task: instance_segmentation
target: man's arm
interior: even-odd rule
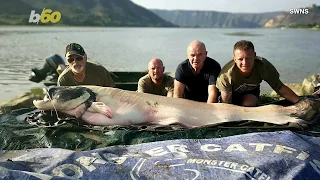
[[[166,86],[168,87],[167,97],[173,97],[174,85],[174,80],[170,75],[169,79],[171,80],[168,81]]]
[[[145,86],[145,82],[141,77],[138,82],[138,86],[137,91],[139,92],[146,93],[147,92]]]
[[[231,104],[232,102],[232,92],[221,91],[221,102],[223,103],[227,103]]]
[[[279,73],[276,69],[269,61],[265,60],[266,67],[264,73],[266,78],[264,79],[272,88],[274,90],[282,97],[288,100],[293,103],[296,103],[299,99],[298,95],[297,95],[288,87],[281,82],[279,78],[280,77]]]
[[[217,103],[218,101],[218,90],[216,86],[214,85],[209,85],[208,88],[208,98],[207,103]]]
[[[293,103],[295,103],[299,100],[299,96],[293,92],[290,88],[285,85],[282,85],[282,86],[279,90],[278,94],[282,97],[288,100]]]
[[[174,80],[174,88],[173,97],[176,98],[183,98],[184,91],[185,85],[180,82],[176,80]]]

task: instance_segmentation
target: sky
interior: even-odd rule
[[[161,9],[172,10],[176,9],[187,10],[208,10],[212,11],[233,12],[239,12],[256,13],[263,12],[284,11],[288,11],[292,8],[306,7],[312,4],[320,5],[320,0],[130,0],[133,2],[148,9]]]

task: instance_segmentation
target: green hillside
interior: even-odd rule
[[[50,9],[54,11],[58,11],[61,13],[62,17],[60,21],[54,25],[86,26],[118,26],[141,27],[171,27],[174,25],[162,19],[150,11],[133,3],[129,0],[54,0],[56,1],[48,0],[5,0],[1,2],[0,11],[0,25],[29,25],[33,23],[28,23],[31,11],[34,10],[41,15],[43,8]],[[44,25],[52,25],[50,22]]]

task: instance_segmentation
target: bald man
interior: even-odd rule
[[[148,74],[140,78],[138,82],[138,92],[148,93],[158,95],[170,97],[174,96],[173,95],[173,90],[174,80],[171,76],[164,74],[165,67],[164,67],[163,63],[160,59],[154,58],[149,61],[148,66]]]
[[[201,41],[195,40],[188,45],[187,52],[188,59],[179,64],[176,70],[174,84],[174,93],[173,97],[178,98],[184,98],[192,100],[201,102],[214,103],[218,102],[218,98],[219,92],[216,86],[216,81],[219,74],[221,70],[221,67],[219,63],[213,59],[207,56],[207,52],[205,44]]]

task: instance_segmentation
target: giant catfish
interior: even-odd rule
[[[189,128],[220,124],[226,122],[232,122],[246,120],[265,122],[276,124],[299,123],[304,123],[309,124],[319,118],[320,104],[320,99],[303,99],[291,106],[269,105],[254,107],[245,107],[222,103],[214,103],[210,104],[178,98],[173,98],[138,92],[123,90],[109,87],[91,86],[74,86],[62,87],[52,87],[47,90],[47,94],[43,100],[36,100],[32,102],[38,109],[45,110],[54,110],[62,112],[81,119],[87,123],[93,125],[109,126],[110,125],[139,125],[143,124],[158,125],[162,125],[179,124]]]

